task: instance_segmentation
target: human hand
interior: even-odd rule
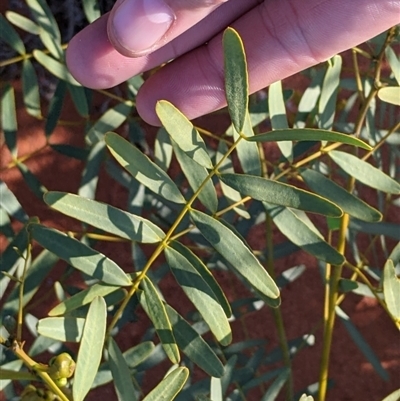
[[[236,29],[242,38],[247,56],[250,89],[252,93],[268,85],[325,60],[338,53],[363,42],[400,22],[400,0],[263,0],[118,0],[111,12],[103,16],[79,33],[71,40],[67,52],[67,64],[74,77],[85,86],[92,88],[105,88],[114,86],[133,76],[175,59],[153,74],[143,85],[136,98],[138,112],[144,120],[153,125],[161,125],[154,111],[156,102],[161,99],[169,100],[190,119],[209,113],[226,105],[224,90],[222,36],[223,29],[229,25]],[[149,18],[142,18],[145,8],[150,12]]]

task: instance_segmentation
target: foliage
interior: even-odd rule
[[[168,101],[159,101],[156,110],[163,126],[157,133],[153,150],[146,142],[135,112],[135,96],[143,78],[135,76],[123,85],[125,96],[102,90],[100,94],[114,100],[97,120],[91,114],[93,91],[81,87],[69,73],[65,65],[60,32],[52,12],[43,0],[27,0],[32,19],[10,11],[0,18],[0,38],[18,54],[0,65],[20,63],[25,112],[43,121],[46,144],[39,152],[49,147],[63,155],[85,161],[78,195],[46,189],[29,167],[30,154],[20,154],[15,94],[13,83],[2,81],[1,117],[4,140],[13,160],[2,171],[18,168],[29,189],[50,208],[81,222],[79,231],[66,227],[55,229],[28,215],[5,181],[1,181],[1,231],[5,244],[1,260],[2,344],[1,371],[1,388],[7,400],[20,394],[22,400],[83,400],[94,389],[113,381],[118,400],[189,400],[242,400],[255,386],[263,390],[262,400],[274,400],[286,386],[286,399],[312,400],[312,393],[324,401],[327,390],[330,345],[336,316],[342,320],[359,349],[384,380],[388,375],[376,355],[340,305],[350,293],[376,298],[396,327],[400,328],[398,263],[400,251],[398,226],[387,218],[399,207],[398,159],[399,121],[395,121],[396,109],[389,103],[399,103],[399,62],[393,47],[398,38],[395,28],[371,41],[369,50],[353,49],[354,70],[351,78],[341,79],[342,59],[336,55],[327,64],[303,72],[312,79],[304,94],[283,90],[280,81],[270,86],[266,102],[262,92],[249,98],[245,51],[237,33],[230,28],[224,32],[225,88],[232,124],[221,137],[195,126]],[[304,272],[304,266],[292,266],[279,274],[275,267],[278,257],[296,252],[308,253],[319,261],[326,293],[324,311],[320,323],[300,338],[287,339],[280,303],[285,296],[285,285],[294,283]],[[265,355],[265,338],[233,341],[231,323],[267,306],[272,308],[281,348]],[[292,361],[300,351],[313,343],[313,335],[322,323],[324,344],[318,385],[305,390],[309,395],[294,394]],[[53,142],[52,135],[57,125],[62,125],[61,112],[68,91],[78,113],[86,120],[84,148]],[[95,200],[101,167],[129,192],[126,210]],[[129,331],[134,312],[144,311],[151,322],[140,343],[123,351],[118,339]],[[173,308],[162,289],[169,272],[195,309],[193,313]],[[123,267],[100,250],[105,242],[129,244],[133,258]],[[47,70],[57,84],[46,111],[40,93],[39,64]],[[234,273],[247,295],[228,299],[215,276],[232,278]],[[144,395],[142,382],[153,366],[170,367],[162,380]],[[263,248],[255,252],[248,242],[250,230],[254,225],[263,226],[267,237]],[[64,267],[50,294],[58,300],[48,311],[47,296],[41,292],[49,275],[57,268]],[[31,35],[38,35],[43,46],[29,53],[16,27],[23,28]],[[95,0],[84,2],[84,10],[90,22],[100,14]],[[367,75],[359,74],[358,57],[373,60]],[[33,316],[27,311],[34,300],[48,316]],[[359,233],[368,233],[371,242],[367,249],[359,247]],[[374,190],[374,206],[362,199],[367,186]],[[291,96],[299,102],[297,114],[285,109]],[[36,337],[27,351],[24,347],[28,327]],[[35,361],[46,351],[56,355],[45,364]],[[78,271],[82,285],[70,285],[67,278]],[[130,128],[128,137],[112,132],[124,124]],[[278,243],[271,234],[276,227],[287,239]],[[385,59],[393,69],[389,77],[381,74]],[[267,152],[276,143],[280,153],[274,160]],[[337,100],[344,90],[351,93],[346,99]],[[205,374],[195,381],[197,367]]]

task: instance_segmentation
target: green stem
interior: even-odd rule
[[[289,370],[289,374],[286,386],[286,397],[287,401],[291,401],[294,399],[293,386],[293,380],[291,358],[286,335],[283,319],[282,311],[280,307],[276,308],[272,308],[272,312],[275,323],[277,329],[280,346],[283,356],[284,365]],[[274,267],[273,250],[273,244],[272,221],[271,217],[267,214],[266,221],[266,229],[267,245],[268,253],[267,266],[267,270],[269,274],[274,281],[276,280],[276,275]]]

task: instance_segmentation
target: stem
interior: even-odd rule
[[[28,244],[24,264],[23,272],[21,277],[19,280],[20,285],[19,286],[19,302],[17,322],[17,326],[16,341],[21,342],[22,335],[23,313],[23,306],[24,286],[27,272],[29,263],[31,258],[31,252],[32,248],[31,237],[28,233]]]
[[[339,297],[339,283],[342,273],[343,265],[339,266],[335,266],[329,277],[329,282],[326,288],[327,292],[325,298],[325,302],[328,302],[327,311],[328,309],[328,316],[324,316],[323,351],[320,368],[318,399],[320,401],[324,401],[326,397],[328,377],[329,361],[331,347],[336,314],[335,310]],[[380,77],[383,59],[386,48],[394,38],[394,27],[388,31],[385,42],[376,58],[376,67],[374,73],[374,86],[368,95],[364,100],[355,125],[354,134],[357,138],[360,135],[370,103],[376,97],[380,84]],[[344,214],[341,220],[337,250],[344,256],[346,242],[346,234],[349,222],[349,214]],[[347,185],[347,191],[352,192],[355,182],[354,177],[349,177]],[[356,73],[358,71],[357,65],[355,66]],[[372,152],[376,150],[375,147]]]
[[[23,343],[17,342],[19,341],[14,341],[12,348],[13,351],[16,356],[23,361],[24,364],[38,376],[40,377],[49,389],[63,401],[71,401],[67,396],[61,389],[61,388],[57,386],[49,375],[44,371],[37,367],[41,366],[27,355],[23,349]]]
[[[283,359],[285,367],[289,370],[289,374],[286,385],[286,397],[287,401],[291,401],[294,399],[293,386],[293,380],[291,358],[290,351],[288,345],[284,324],[282,312],[280,307],[276,308],[272,308],[272,312],[275,323],[277,329],[280,347],[283,355]],[[274,281],[276,280],[276,276],[274,267],[273,252],[272,218],[267,214],[266,221],[266,227],[267,245],[268,253],[267,266],[267,270],[269,274]]]

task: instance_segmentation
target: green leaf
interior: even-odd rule
[[[50,9],[45,0],[26,0],[27,3],[33,16],[40,28],[39,33],[40,38],[45,46],[50,52],[53,56],[60,60],[63,59],[64,54],[61,45],[61,36],[55,19]]]
[[[20,255],[26,251],[28,243],[28,237],[25,225],[13,239],[2,253],[0,260],[0,272],[8,272],[20,258]]]
[[[21,381],[25,380],[29,381],[33,381],[37,380],[37,376],[36,374],[32,372],[22,371],[17,371],[4,369],[0,366],[0,375],[1,381],[10,380],[17,381]]]
[[[384,398],[382,401],[399,401],[400,399],[400,389],[399,389],[397,390],[396,390]]]
[[[117,134],[109,132],[106,136],[106,143],[110,151],[117,161],[136,179],[152,191],[169,201],[182,204],[185,200],[175,183],[163,170],[154,163],[138,149]]]
[[[106,303],[103,298],[98,297],[93,300],[90,306],[85,322],[76,363],[72,392],[74,401],[83,401],[91,387],[97,372],[101,360],[103,349],[106,329],[107,319]]]
[[[55,254],[62,259],[66,261],[72,266],[81,271],[108,284],[123,286],[128,286],[132,284],[130,279],[122,269],[114,262],[99,252],[85,245],[79,241],[66,235],[58,230],[47,228],[38,224],[30,224],[29,229],[33,238],[41,245]]]
[[[83,0],[82,3],[84,12],[87,19],[90,24],[99,18],[100,18],[101,14],[99,5],[98,0]]]
[[[366,358],[383,380],[387,381],[389,380],[389,376],[387,372],[383,367],[379,359],[373,351],[369,345],[364,339],[361,334],[353,323],[348,315],[337,305],[335,309],[337,315],[340,319],[356,345]]]
[[[36,49],[33,52],[33,57],[47,70],[53,75],[58,78],[71,84],[72,85],[80,86],[79,82],[75,80],[68,70],[66,65],[43,52],[43,51]]]
[[[26,54],[26,50],[23,42],[16,31],[8,21],[4,17],[1,13],[0,15],[0,25],[1,39],[17,52],[22,55]]]
[[[133,368],[137,366],[147,359],[152,353],[155,347],[154,343],[150,341],[145,341],[135,346],[130,348],[123,353],[123,355],[129,367]]]
[[[221,379],[213,377],[211,377],[210,390],[210,398],[214,401],[223,401],[223,397],[222,388]]]
[[[398,84],[400,85],[400,60],[391,46],[387,46],[385,49],[385,54],[391,68],[393,74]]]
[[[392,238],[400,242],[400,232],[398,223],[388,223],[384,222],[374,223],[365,222],[352,218],[350,221],[349,228],[356,231],[361,232],[364,234],[379,235],[384,235],[388,237]]]
[[[210,327],[211,331],[219,342],[224,346],[230,344],[232,337],[231,329],[224,311],[215,296],[212,290],[207,283],[192,265],[188,259],[177,250],[168,246],[165,250],[166,259],[175,278],[185,293]]]
[[[188,181],[190,186],[195,193],[198,190],[205,180],[207,179],[206,183],[203,185],[198,197],[200,201],[211,213],[215,213],[218,208],[218,199],[214,185],[211,179],[206,177],[209,175],[207,170],[196,162],[184,152],[180,148],[173,140],[173,146],[176,157],[179,164]]]
[[[336,55],[329,60],[329,64],[323,81],[319,102],[317,119],[319,128],[330,130],[332,129],[336,110],[337,97],[340,81],[340,76],[342,65],[342,59],[340,55]]]
[[[18,359],[19,360],[14,360],[10,362],[4,363],[1,367],[1,369],[8,369],[16,372],[20,370],[23,364],[23,362],[22,361]],[[9,380],[0,380],[0,391],[2,391],[9,385],[11,381]],[[0,372],[0,376],[1,378],[1,374]]]
[[[189,262],[196,270],[201,276],[202,278],[208,285],[213,292],[215,296],[215,298],[222,307],[225,313],[228,318],[232,315],[230,304],[218,283],[210,271],[200,258],[195,255],[190,249],[178,242],[172,241],[169,246],[174,249],[187,259]]]
[[[86,141],[90,146],[104,139],[104,137],[107,132],[117,128],[125,122],[132,110],[132,104],[129,100],[124,102],[120,103],[113,107],[108,109],[93,125],[90,129],[86,135]]]
[[[40,27],[34,22],[28,18],[24,16],[13,11],[6,11],[5,15],[8,21],[9,21],[20,29],[32,34],[33,35],[38,35],[40,31]],[[3,36],[3,32],[2,30],[2,34]],[[1,32],[1,27],[0,30]]]
[[[362,148],[368,150],[372,149],[369,145],[359,139],[346,134],[338,133],[340,132],[329,131],[321,129],[302,128],[300,129],[295,129],[277,130],[257,135],[246,139],[250,141],[265,142],[273,142],[283,140],[306,141],[322,141],[337,142]]]
[[[271,122],[273,130],[282,130],[288,129],[288,125],[284,100],[281,81],[278,81],[270,85],[268,92],[268,104]],[[293,159],[293,144],[289,141],[282,141],[282,140],[277,143],[280,150],[285,159],[292,161]]]
[[[252,175],[261,175],[261,169],[260,154],[258,144],[242,140],[237,143],[236,149],[240,163],[244,173]],[[242,135],[246,138],[254,137],[254,135],[249,114],[246,112]],[[239,134],[233,129],[233,137],[236,142],[239,138]]]
[[[394,265],[398,265],[396,264],[400,263],[400,242],[397,243],[397,244],[392,250],[390,254],[388,259],[390,259],[392,260]]]
[[[67,83],[67,87],[72,99],[76,109],[81,116],[87,119],[89,119],[89,108],[85,90],[85,88],[81,86],[71,85],[72,84]]]
[[[22,175],[24,179],[25,182],[29,188],[35,195],[35,196],[41,200],[42,200],[44,195],[47,191],[46,187],[42,184],[39,180],[29,169],[25,164],[21,163],[17,163],[17,167]]]
[[[123,238],[143,243],[154,243],[159,242],[164,238],[165,234],[158,226],[146,219],[121,210],[112,206],[96,201],[84,198],[76,195],[60,192],[48,192],[44,197],[44,201],[54,209],[59,211],[64,214],[77,219],[90,225],[117,236]]]
[[[183,387],[186,382],[189,375],[189,370],[185,367],[178,367],[167,375],[142,401],[170,401],[174,400],[177,395]]]
[[[223,376],[221,378],[222,391],[223,395],[225,394],[232,381],[232,378],[235,371],[235,367],[238,359],[238,355],[233,355],[227,360],[225,365],[224,368]]]
[[[50,147],[57,152],[65,156],[78,160],[82,161],[86,161],[87,158],[89,154],[89,150],[84,148],[76,147],[71,145],[65,144],[50,144]]]
[[[400,86],[391,86],[387,87],[384,87],[378,90],[378,96],[382,101],[399,106],[400,106]]]
[[[279,290],[275,283],[245,243],[235,234],[223,224],[216,219],[196,210],[191,210],[190,214],[196,226],[209,243],[213,247],[234,267],[234,269],[259,291],[269,297],[274,299],[279,297]]]
[[[118,346],[112,337],[110,337],[108,342],[109,364],[112,373],[114,386],[116,391],[117,395],[119,401],[134,401],[133,397],[136,391],[133,385],[132,376],[129,368]]]
[[[66,82],[61,79],[58,83],[55,91],[52,98],[50,100],[48,108],[47,117],[45,124],[45,135],[48,137],[54,130],[60,117],[65,97],[66,91]]]
[[[388,259],[385,264],[384,268],[383,281],[383,289],[386,303],[389,311],[399,324],[400,326],[400,279],[396,275],[396,273],[393,261],[394,260]]]
[[[16,197],[13,193],[8,187],[6,183],[0,180],[1,207],[11,216],[17,220],[23,223],[27,222],[28,216],[21,205]]]
[[[44,250],[34,259],[27,272],[24,283],[24,292],[22,302],[22,306],[25,307],[37,292],[39,289],[43,281],[58,260],[58,257],[46,250]],[[7,300],[3,305],[2,308],[10,312],[17,313],[20,305],[19,290],[19,285],[12,290],[12,291]]]
[[[260,401],[272,401],[276,400],[281,390],[288,379],[290,374],[290,370],[288,369],[284,369],[269,387],[267,391],[263,396],[262,400]]]
[[[173,150],[172,146],[171,139],[164,127],[162,127],[158,130],[155,142],[154,149],[154,153],[155,161],[159,167],[160,167],[165,171],[167,171],[170,165],[172,158]]]
[[[156,289],[150,280],[146,276],[141,283],[144,291],[139,298],[140,302],[153,324],[159,337],[165,352],[172,363],[179,363],[180,359],[179,350],[174,337],[171,324],[164,305]]]
[[[350,292],[355,290],[358,288],[358,284],[357,282],[353,280],[341,278],[339,282],[339,291],[344,292]]]
[[[314,398],[311,396],[307,396],[306,394],[302,394],[302,395],[299,400],[300,401],[314,401]]]
[[[311,212],[334,217],[339,217],[343,214],[341,209],[329,200],[299,188],[284,183],[250,175],[238,174],[222,174],[217,177],[226,184],[240,192],[243,195],[247,195],[254,199]]]
[[[48,312],[48,316],[56,316],[68,313],[78,308],[91,302],[95,297],[99,296],[104,297],[120,289],[120,286],[105,285],[100,283],[92,285],[88,288],[79,292],[71,297],[65,300],[56,306]]]
[[[290,209],[279,206],[272,205],[264,202],[265,207],[278,228],[288,239],[308,253],[313,255],[320,260],[335,265],[341,265],[345,260],[343,256],[337,250],[332,247],[319,235],[304,222],[292,211]]]
[[[191,122],[174,106],[165,100],[157,101],[156,108],[156,112],[160,120],[168,133],[184,153],[201,166],[210,169],[213,167],[211,160],[209,156],[204,142],[202,138]]]
[[[220,182],[222,191],[228,204],[238,204],[233,210],[239,215],[245,219],[249,219],[250,215],[247,211],[242,205],[237,203],[241,201],[242,197],[239,192],[230,187],[226,185],[221,181]],[[222,173],[233,173],[234,171],[232,161],[230,158],[225,158],[221,165],[220,164],[219,171]],[[216,157],[216,162],[219,162],[228,149],[224,141],[220,141],[218,145],[218,149]],[[247,141],[242,141],[238,144],[245,143]]]
[[[229,113],[236,131],[240,133],[243,128],[248,107],[248,86],[247,63],[243,43],[238,33],[233,28],[227,28],[224,32],[223,37],[224,59],[224,64],[225,90]]]
[[[15,96],[13,87],[9,84],[5,84],[1,100],[1,123],[4,134],[5,141],[8,148],[13,157],[17,157],[17,131],[18,127],[17,124],[16,109]]]
[[[332,151],[328,153],[335,163],[336,163],[348,174],[366,185],[390,194],[400,194],[400,184],[391,178],[383,172],[365,161],[364,161],[353,155],[340,151]]]
[[[98,141],[95,145],[91,146],[89,154],[86,161],[86,165],[82,174],[81,182],[79,187],[78,194],[85,198],[95,199],[96,191],[100,173],[100,169],[103,163],[104,159],[106,155],[106,146],[104,141]]]
[[[194,363],[210,376],[221,377],[224,373],[224,368],[218,357],[207,343],[188,322],[171,307],[169,305],[165,305],[166,310],[172,325],[174,336],[180,350]]]
[[[81,339],[85,322],[85,318],[67,317],[52,317],[48,318],[43,318],[38,321],[37,330],[40,335],[60,341],[65,342],[79,342]]]
[[[342,208],[343,211],[363,221],[376,222],[381,221],[382,215],[380,212],[344,189],[331,180],[327,178],[322,174],[316,171],[309,169],[307,169],[301,172],[302,177],[310,188],[317,193],[333,202]]]
[[[40,117],[41,113],[40,98],[38,81],[34,67],[29,59],[25,59],[23,62],[22,74],[23,92],[23,99],[27,112],[31,115],[35,117]]]

